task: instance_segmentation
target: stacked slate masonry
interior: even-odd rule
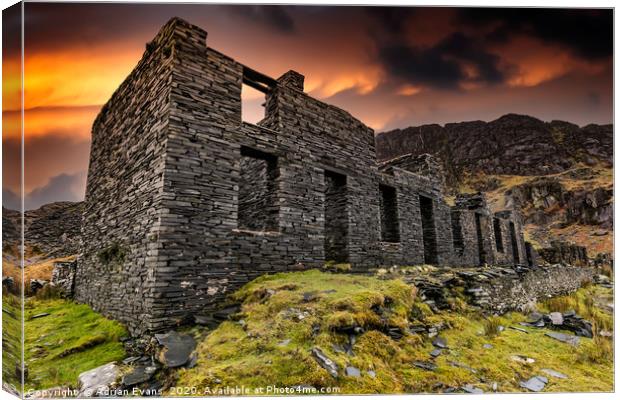
[[[377,164],[373,130],[340,109],[317,100],[303,92],[304,77],[292,70],[273,80],[207,46],[207,32],[176,17],[168,22],[148,45],[141,61],[102,109],[93,126],[93,136],[82,231],[82,245],[76,273],[75,297],[106,315],[124,322],[133,334],[163,330],[217,308],[230,292],[262,274],[319,267],[330,261],[351,264],[356,272],[383,265],[412,265],[417,264],[462,265],[526,263],[522,226],[516,212],[492,214],[478,196],[461,196],[452,208],[444,201],[443,172],[432,156],[407,156]],[[265,118],[256,125],[241,121],[241,90],[244,83],[265,92]],[[502,247],[498,251],[495,233],[500,231]]]

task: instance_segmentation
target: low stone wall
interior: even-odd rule
[[[588,265],[589,261],[586,248],[575,244],[561,241],[551,241],[551,247],[543,248],[538,251],[543,260],[551,264],[563,263],[573,265],[585,266]]]
[[[54,267],[52,273],[51,281],[52,285],[56,286],[63,292],[65,296],[72,297],[74,293],[74,284],[77,261],[68,261],[66,262],[55,262]]]
[[[492,279],[481,279],[478,275],[467,281],[466,292],[470,297],[471,303],[489,311],[500,314],[510,311],[526,311],[532,308],[536,302],[549,298],[574,292],[587,282],[592,280],[594,276],[594,270],[590,268],[558,264],[548,266],[532,268],[513,269],[513,273],[507,273],[502,276],[498,276]]]

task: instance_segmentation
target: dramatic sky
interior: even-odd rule
[[[613,23],[611,10],[406,8],[271,6],[61,4],[27,3],[25,7],[25,188],[27,209],[56,200],[82,200],[89,154],[91,124],[98,111],[139,60],[147,43],[170,17],[179,16],[208,30],[207,44],[274,78],[292,68],[306,76],[306,91],[318,98],[346,109],[377,131],[422,124],[495,119],[506,113],[528,114],[544,120],[561,119],[580,124],[612,122],[612,89]],[[19,143],[19,82],[8,75],[19,70],[20,47],[4,44],[3,205],[15,208],[20,182],[13,166],[18,165]],[[4,35],[19,24],[19,16],[4,13]],[[259,98],[250,96],[249,119],[256,119]]]

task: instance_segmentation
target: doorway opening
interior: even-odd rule
[[[428,197],[420,195],[419,197],[422,225],[424,252],[424,262],[427,264],[437,264],[438,262],[437,245],[433,203],[432,199]]]
[[[324,219],[324,233],[325,239],[324,244],[325,260],[340,263],[347,263],[349,258],[348,249],[348,222],[349,224],[347,205],[347,189],[346,184],[347,180],[345,175],[325,170],[324,174],[325,184]]]

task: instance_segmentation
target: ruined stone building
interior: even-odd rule
[[[445,201],[440,166],[429,156],[405,156],[379,164],[376,159],[374,131],[344,111],[304,94],[304,77],[293,70],[274,80],[207,46],[207,32],[178,18],[170,20],[147,46],[141,61],[103,107],[92,128],[92,145],[83,218],[82,245],[76,274],[75,297],[97,310],[126,324],[133,333],[160,330],[182,322],[195,315],[215,308],[229,292],[262,274],[321,266],[327,261],[350,263],[357,272],[381,265],[432,264],[454,266],[527,263],[528,258],[519,217],[509,211],[492,214],[481,196],[459,196],[452,208]],[[241,121],[241,90],[244,83],[265,93],[265,118],[256,125]]]

